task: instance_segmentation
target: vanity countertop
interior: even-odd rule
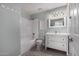
[[[71,35],[68,33],[52,33],[48,32],[45,34],[52,35]]]

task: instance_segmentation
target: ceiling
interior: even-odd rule
[[[7,4],[3,4],[5,5],[18,10],[22,10],[23,12],[29,15],[33,14],[44,11],[58,7],[66,5],[66,3],[5,3]]]

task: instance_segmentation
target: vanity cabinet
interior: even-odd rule
[[[67,40],[67,35],[52,35],[46,34],[45,46],[47,49],[47,47],[59,50],[64,51],[66,52],[67,50],[67,44],[68,40],[67,42],[68,38]]]

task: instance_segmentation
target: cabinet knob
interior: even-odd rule
[[[72,43],[73,39],[73,38],[69,36],[68,37],[69,41],[71,41]]]
[[[71,17],[70,15],[69,19],[73,18]]]

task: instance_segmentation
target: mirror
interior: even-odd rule
[[[63,18],[59,18],[57,19],[49,19],[49,25],[50,29],[52,27],[64,27],[65,25],[65,19]]]

